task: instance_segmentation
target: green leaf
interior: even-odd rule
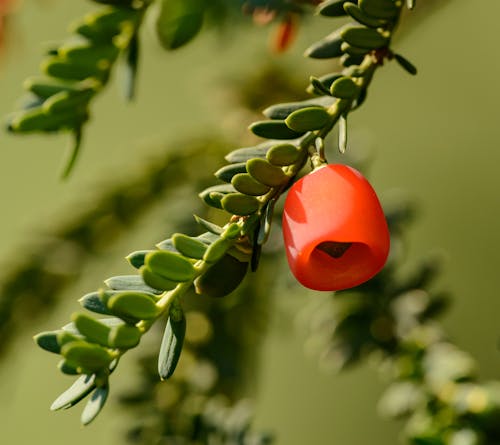
[[[30,77],[24,81],[23,87],[27,90],[32,92],[41,98],[46,99],[60,92],[76,91],[80,91],[85,83],[86,82],[67,82],[49,77]]]
[[[78,369],[73,366],[69,365],[65,359],[61,359],[63,360],[60,360],[57,366],[60,371],[64,374],[68,375],[72,375],[72,376],[80,374],[78,370]]]
[[[232,193],[236,191],[231,184],[221,184],[209,187],[202,191],[198,196],[208,205],[215,208],[222,209],[220,202],[224,196],[224,195],[228,193]]]
[[[252,176],[247,173],[241,173],[234,176],[232,180],[233,188],[237,191],[243,194],[254,196],[260,196],[266,194],[270,189],[270,187],[259,182],[255,180]]]
[[[110,347],[124,349],[129,349],[137,346],[140,341],[142,334],[141,330],[137,327],[124,324],[111,328],[109,335],[108,340]]]
[[[342,99],[352,99],[358,94],[360,87],[349,77],[341,77],[334,82],[331,86],[330,91],[333,96]]]
[[[281,185],[287,182],[289,178],[284,172],[281,167],[276,166],[271,164],[266,160],[262,159],[252,159],[247,162],[247,169],[250,175],[256,180],[261,183],[271,187],[276,187]]]
[[[108,366],[112,360],[112,357],[108,351],[100,346],[82,340],[67,342],[61,349],[61,354],[66,360],[68,364],[76,368],[84,370],[84,372],[91,371],[91,372],[98,371]]]
[[[169,280],[177,282],[186,282],[194,279],[196,272],[191,262],[185,257],[179,254],[167,251],[155,251],[147,254],[145,261],[145,265],[153,272]]]
[[[86,309],[95,313],[107,315],[111,315],[107,308],[106,303],[109,297],[117,293],[116,291],[99,290],[99,291],[89,293],[83,296],[79,301],[82,306]]]
[[[236,289],[244,278],[248,269],[248,262],[241,262],[232,256],[228,254],[221,258],[218,262],[213,265],[202,275],[195,280],[195,289],[198,294],[209,297],[222,297],[230,293]]]
[[[151,287],[146,284],[140,275],[123,275],[121,276],[117,276],[111,277],[105,280],[105,284],[111,289],[115,291],[121,291],[125,290],[140,291],[149,293],[154,294],[161,294],[158,290]]]
[[[94,318],[82,313],[76,313],[72,315],[72,320],[75,325],[76,329],[90,342],[100,344],[98,345],[108,346],[108,336],[110,331],[109,327],[95,319]]]
[[[198,239],[186,235],[181,233],[177,233],[172,236],[172,240],[177,250],[183,255],[190,258],[197,259],[201,259],[207,249],[207,245]]]
[[[361,55],[357,55],[345,54],[341,57],[340,61],[341,65],[345,67],[349,67],[353,66],[358,67],[363,61],[365,56]]]
[[[318,14],[328,17],[341,17],[346,15],[343,5],[348,1],[346,0],[329,0],[321,3],[318,9]]]
[[[139,250],[141,251],[136,251],[129,254],[126,258],[126,259],[131,265],[137,269],[144,265],[145,257],[148,253],[153,252],[153,250]]]
[[[389,42],[389,38],[382,34],[379,30],[363,27],[348,27],[341,32],[341,36],[343,40],[353,46],[361,48],[372,49],[376,49],[387,46]]]
[[[231,183],[233,176],[240,173],[246,173],[246,165],[245,161],[240,163],[233,163],[222,167],[214,173],[217,178],[227,183]]]
[[[326,126],[332,119],[330,115],[326,109],[322,107],[308,107],[295,111],[288,116],[285,121],[286,125],[291,129],[298,132],[304,132],[318,130]]]
[[[164,380],[168,379],[174,372],[182,351],[186,328],[186,320],[181,309],[176,308],[177,313],[174,320],[172,313],[168,318],[162,341],[158,358],[158,372],[161,379]]]
[[[347,148],[347,118],[343,115],[342,115],[339,120],[339,138],[338,142],[339,152],[343,154],[346,152]]]
[[[38,334],[33,337],[36,344],[41,348],[47,351],[58,354],[60,353],[60,346],[57,340],[58,331],[46,331]]]
[[[221,227],[202,218],[196,215],[194,215],[194,217],[197,223],[209,232],[216,235],[220,235],[223,231],[222,227]]]
[[[81,422],[83,425],[87,425],[93,421],[97,416],[104,406],[108,396],[109,392],[109,387],[106,383],[106,385],[97,387],[92,394],[83,411],[81,417]]]
[[[95,375],[93,374],[91,375],[83,375],[76,380],[71,387],[59,396],[52,404],[50,408],[53,411],[70,408],[75,405],[89,394],[95,387]]]
[[[221,202],[224,209],[228,212],[235,215],[244,216],[249,215],[255,212],[259,209],[260,203],[255,197],[242,194],[238,193],[232,193],[224,196]]]
[[[266,156],[267,160],[273,165],[278,166],[286,166],[294,164],[300,158],[301,152],[295,145],[291,144],[279,144],[272,147],[268,152]]]
[[[146,266],[142,266],[140,270],[141,275],[144,282],[149,286],[161,292],[171,290],[175,288],[178,284],[178,282],[167,279],[153,272],[150,268]]]
[[[137,73],[139,58],[140,47],[139,42],[139,36],[137,31],[132,37],[127,47],[124,51],[123,63],[120,65],[121,77],[123,85],[123,90],[125,99],[131,101],[135,96]]]
[[[356,47],[351,45],[346,42],[342,42],[342,50],[343,52],[352,56],[363,56],[367,54],[370,50],[369,49]]]
[[[157,317],[161,311],[149,294],[131,291],[126,291],[111,297],[108,302],[108,309],[115,315],[128,322],[131,320],[147,320]]]
[[[394,54],[394,57],[400,66],[411,75],[416,75],[417,73],[417,68],[409,61],[401,55],[399,54]]]
[[[209,246],[204,255],[203,260],[208,263],[214,263],[220,260],[224,256],[227,251],[234,243],[229,239],[221,238]]]
[[[274,214],[274,209],[276,202],[276,197],[268,202],[262,215],[259,230],[256,241],[259,246],[263,245],[267,240],[271,231],[273,214]]]
[[[104,44],[96,45],[89,43],[80,43],[82,42],[75,43],[72,41],[67,43],[66,43],[58,48],[58,55],[64,59],[71,61],[75,61],[80,64],[81,63],[97,66],[99,64],[104,62],[113,63],[116,59],[119,53],[119,48],[113,44]]]
[[[161,0],[160,5],[160,11],[156,23],[156,31],[161,44],[165,49],[172,50],[180,47],[192,40],[200,30],[203,24],[203,20],[205,5],[205,0]]]
[[[302,101],[278,104],[269,107],[264,110],[263,113],[265,116],[271,119],[285,119],[293,112],[300,109],[309,107],[314,106],[324,107],[328,107],[332,104],[334,100],[330,97],[326,96],[327,97],[318,97]],[[330,85],[326,86],[327,92]],[[255,156],[258,157],[265,157],[263,156]]]
[[[393,0],[359,0],[358,2],[360,9],[368,15],[380,19],[393,19],[398,15],[399,9]]]
[[[344,25],[333,32],[319,41],[310,46],[305,52],[304,55],[307,57],[318,59],[323,59],[340,57],[343,54],[341,48],[342,40],[341,36],[341,32],[345,29],[351,25]]]
[[[256,135],[264,138],[281,140],[286,139],[295,139],[303,135],[305,132],[297,132],[290,129],[286,124],[284,120],[271,120],[267,121],[259,121],[254,123],[250,125],[249,129]]]
[[[387,20],[385,20],[373,17],[367,14],[362,10],[354,3],[350,2],[346,2],[343,6],[345,11],[353,18],[358,22],[366,26],[373,28],[378,28],[383,26],[387,24]]]
[[[268,149],[272,146],[279,141],[266,141],[262,143],[255,146],[239,148],[230,152],[225,158],[228,162],[235,163],[244,163],[248,160],[254,158],[265,158]]]
[[[164,250],[169,251],[175,253],[179,253],[175,247],[171,238],[168,238],[156,244],[156,247],[161,250]],[[153,251],[150,252],[154,252],[154,249]]]
[[[50,76],[62,79],[79,81],[89,78],[94,78],[104,80],[108,72],[109,67],[101,68],[101,66],[93,65],[89,65],[84,63],[80,63],[76,61],[68,61],[58,56],[54,56],[48,58],[42,62],[41,69],[44,73]]]

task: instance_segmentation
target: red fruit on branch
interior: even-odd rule
[[[380,203],[375,192],[367,180],[356,170],[348,166],[336,164],[322,167],[297,181],[290,189],[284,205],[283,222],[283,233],[287,256],[290,268],[297,280],[306,287],[316,290],[331,291],[346,289],[359,285],[371,278],[381,270],[387,259],[390,243],[388,228]]]

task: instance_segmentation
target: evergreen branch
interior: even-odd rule
[[[131,76],[128,81],[133,85],[136,66],[138,46],[138,35],[144,14],[151,0],[132,1],[128,0],[106,1],[94,1],[107,4],[99,10],[88,14],[81,20],[73,24],[71,28],[75,35],[65,43],[49,51],[41,66],[43,76],[28,78],[23,85],[29,93],[21,110],[14,113],[8,118],[7,130],[17,133],[70,131],[74,136],[74,142],[70,148],[67,164],[63,171],[63,178],[68,176],[75,162],[81,143],[82,129],[90,117],[89,106],[91,101],[106,85],[113,69],[122,53],[126,53],[125,63],[129,65]],[[133,91],[133,86],[129,86],[128,90]],[[132,48],[134,57],[130,56]]]
[[[94,187],[92,199],[88,199],[84,206],[75,203],[60,213],[65,217],[54,229],[42,230],[41,239],[29,241],[30,247],[20,262],[5,266],[0,282],[0,335],[4,340],[1,352],[5,352],[10,342],[6,341],[17,333],[19,319],[33,319],[43,315],[57,304],[60,294],[80,275],[83,265],[94,258],[120,236],[124,234],[147,210],[160,200],[166,198],[167,194],[188,179],[186,173],[192,163],[210,165],[215,163],[213,153],[226,145],[223,141],[206,139],[197,141],[183,141],[183,151],[166,150],[167,154],[155,157],[138,170],[136,175],[127,176],[126,182],[110,186]],[[199,177],[200,185],[205,183],[206,179]]]
[[[216,176],[227,183],[208,188],[200,194],[205,202],[232,215],[227,224],[222,227],[198,218],[200,224],[207,232],[195,237],[179,233],[157,245],[158,249],[134,252],[126,259],[140,271],[139,275],[112,277],[105,281],[107,288],[84,296],[80,301],[85,309],[112,317],[97,320],[83,313],[73,314],[73,322],[59,330],[39,334],[35,339],[39,346],[64,357],[59,366],[62,372],[81,376],[73,386],[56,400],[52,409],[68,408],[90,395],[82,416],[82,423],[87,424],[93,420],[104,406],[109,390],[109,376],[124,353],[138,345],[142,336],[160,317],[167,316],[168,320],[159,354],[158,369],[161,379],[172,377],[181,353],[186,326],[180,298],[194,284],[196,293],[207,296],[224,296],[234,290],[243,279],[250,263],[252,271],[257,268],[261,249],[269,234],[276,201],[292,183],[309,159],[314,167],[325,165],[324,140],[338,121],[345,123],[348,113],[362,104],[375,70],[393,53],[389,49],[393,31],[399,19],[402,5],[391,0],[367,0],[360,6],[342,1],[343,10],[365,26],[345,26],[307,51],[310,56],[337,57],[344,53],[343,63],[347,70],[339,75],[330,75],[328,87],[324,80],[311,78],[312,91],[326,96],[331,105],[314,104],[281,104],[268,111],[272,120],[254,123],[250,128],[254,134],[272,140],[256,147],[236,150],[228,155],[229,164],[216,172]],[[341,132],[341,152],[345,147],[346,135]],[[325,12],[324,4],[320,11]]]

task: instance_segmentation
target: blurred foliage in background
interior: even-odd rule
[[[500,93],[488,87],[500,70],[497,60],[462,60],[481,41],[493,54],[496,48],[493,18],[500,8],[490,1],[482,10],[460,1],[436,2],[421,0],[415,18],[403,21],[400,45],[422,69],[416,80],[389,66],[380,73],[366,109],[352,119],[351,157],[370,169],[378,190],[400,187],[419,198],[421,218],[410,236],[406,233],[414,212],[404,199],[386,207],[396,248],[384,273],[359,289],[331,296],[303,292],[286,272],[276,229],[258,275],[249,275],[240,290],[225,301],[202,301],[193,294],[187,298],[190,331],[177,378],[159,384],[151,361],[159,346],[161,330],[152,332],[118,379],[116,393],[128,412],[111,407],[89,432],[76,429],[76,420],[48,413],[47,402],[67,383],[53,382],[53,357],[44,358],[25,337],[45,326],[60,325],[75,305],[75,297],[109,275],[108,269],[126,271],[125,263],[116,265],[111,259],[151,244],[174,231],[193,231],[190,215],[202,209],[196,193],[211,183],[210,173],[222,164],[223,154],[249,136],[241,131],[263,107],[277,101],[301,98],[308,70],[322,70],[303,63],[299,53],[331,25],[304,22],[292,53],[268,66],[267,34],[246,28],[226,43],[224,47],[201,38],[181,55],[162,55],[146,34],[137,104],[125,109],[107,92],[97,106],[95,122],[90,122],[86,153],[70,184],[59,184],[55,170],[62,139],[18,141],[2,134],[4,209],[3,246],[4,264],[0,300],[4,394],[2,410],[8,443],[51,443],[124,442],[123,435],[137,443],[268,443],[275,435],[278,443],[379,443],[397,440],[397,430],[375,418],[375,404],[381,390],[366,367],[332,378],[318,374],[315,366],[303,354],[302,345],[320,357],[321,368],[340,370],[369,357],[389,384],[378,406],[383,414],[406,421],[403,436],[418,445],[498,443],[499,398],[498,382],[480,383],[477,363],[448,339],[436,322],[451,299],[438,290],[444,286],[452,291],[456,308],[446,326],[459,343],[476,353],[488,379],[497,379],[499,363],[495,348],[500,307],[495,296],[494,272],[499,259],[497,179],[494,170],[498,128],[493,115]],[[2,112],[7,113],[18,94],[20,82],[39,62],[39,40],[61,39],[67,22],[88,8],[88,4],[69,5],[56,2],[27,2],[9,24],[5,42],[10,42],[4,60]],[[436,261],[415,261],[436,246],[445,247],[449,257],[442,279],[436,281]],[[245,397],[257,395],[257,428],[248,429],[252,411]],[[372,147],[377,156],[366,161],[366,147]],[[482,88],[471,86],[470,78],[482,78]],[[466,36],[460,24],[467,20],[471,29]],[[34,428],[22,430],[28,415]],[[184,138],[196,128],[197,138]],[[302,328],[292,331],[295,319]],[[464,108],[482,111],[466,114]],[[82,272],[91,276],[77,281]],[[157,96],[162,85],[166,95]],[[132,239],[132,230],[142,234]]]

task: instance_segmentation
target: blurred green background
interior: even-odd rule
[[[457,344],[476,355],[485,378],[500,378],[500,355],[498,349],[500,302],[496,288],[500,254],[499,142],[500,64],[497,26],[500,4],[495,0],[475,2],[464,0],[421,1],[422,9],[404,20],[395,48],[419,66],[418,77],[411,77],[391,62],[378,72],[365,104],[350,120],[352,154],[368,154],[372,160],[369,176],[380,195],[402,192],[418,200],[420,217],[409,233],[409,263],[435,249],[444,252],[445,260],[439,286],[454,293],[453,307],[444,325]],[[84,149],[71,179],[63,184],[58,178],[67,136],[12,136],[0,132],[0,201],[2,205],[0,258],[4,268],[22,257],[38,234],[51,229],[65,208],[82,205],[104,184],[133,174],[143,159],[158,153],[167,141],[181,140],[183,136],[210,133],[240,135],[253,118],[239,110],[227,86],[256,74],[270,59],[297,74],[302,73],[305,87],[307,75],[327,73],[330,65],[304,60],[301,55],[306,46],[330,30],[333,21],[317,18],[301,25],[299,37],[289,54],[275,56],[267,50],[268,29],[228,28],[226,35],[207,32],[183,50],[169,54],[160,49],[151,30],[144,29],[137,101],[124,105],[116,82],[94,103],[92,120],[86,131]],[[335,376],[320,372],[316,358],[304,354],[304,333],[296,325],[297,309],[315,297],[314,293],[293,294],[276,292],[271,326],[263,345],[260,365],[257,369],[256,426],[277,432],[280,445],[397,443],[399,425],[379,419],[375,405],[384,385],[376,371],[367,365]],[[122,258],[130,251],[148,247],[167,235],[172,210],[159,206],[126,237],[121,239],[82,271],[83,278],[69,289],[53,314],[35,322],[18,321],[24,325],[0,365],[0,413],[3,443],[16,444],[123,443],[124,418],[113,400],[94,424],[84,430],[78,425],[79,408],[55,414],[48,410],[51,401],[72,381],[56,372],[54,357],[37,349],[30,338],[34,333],[63,324],[77,307],[76,299],[114,273],[130,273]],[[45,43],[65,38],[68,23],[94,7],[83,0],[70,2],[26,0],[9,25],[8,48],[0,63],[0,115],[9,113],[22,93],[22,79],[36,73]],[[133,356],[126,358],[112,381],[115,395],[133,384]],[[239,133],[234,130],[234,121],[239,122]]]

